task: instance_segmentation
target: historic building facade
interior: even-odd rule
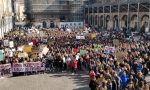
[[[13,11],[13,3],[12,5],[13,1],[14,0],[0,0],[0,37],[1,39],[4,35],[4,33],[6,33],[10,31],[13,27],[13,22],[14,24],[13,19],[14,14]]]
[[[15,21],[17,22],[21,22],[25,21],[26,17],[25,13],[24,15],[25,9],[25,5],[24,1],[26,0],[15,0],[14,3],[15,15],[16,13],[15,18],[16,16],[15,20],[16,19]]]
[[[95,0],[95,3],[90,5],[86,5],[84,9],[85,23],[90,25],[91,26],[98,28],[107,29],[121,29],[119,30],[126,28],[128,30],[136,30],[145,29],[150,27],[150,0]]]
[[[79,21],[83,21],[83,4],[88,0],[25,0],[26,6],[26,11],[28,19],[31,19],[36,22],[46,21],[46,22],[48,25],[48,27],[52,27],[54,23],[56,25],[58,24],[56,23],[63,22],[68,22]]]

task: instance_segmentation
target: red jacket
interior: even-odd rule
[[[73,68],[76,69],[77,69],[77,61],[75,59],[72,63]]]

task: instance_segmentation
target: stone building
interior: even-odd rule
[[[35,22],[45,22],[47,23],[47,27],[52,27],[56,26],[59,22],[68,22],[83,21],[83,6],[86,0],[25,0],[26,6],[26,11],[28,19],[29,19]]]
[[[84,9],[85,23],[97,28],[106,29],[115,29],[120,30],[124,29],[129,30],[138,30],[145,29],[150,27],[150,0],[95,0],[95,3],[90,5],[86,5]]]
[[[14,5],[16,16],[16,22],[21,22],[25,21],[26,17],[24,13],[25,11],[25,5],[24,1],[26,0],[15,0]]]
[[[14,23],[13,25],[14,22],[13,21],[14,12],[13,14],[13,0],[0,0],[0,37],[1,39],[4,35],[4,33],[6,33],[10,31],[13,27]]]

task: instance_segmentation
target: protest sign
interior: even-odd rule
[[[14,63],[13,66],[13,72],[25,72],[25,68],[23,63]]]
[[[88,51],[86,50],[80,50],[80,55],[83,55],[88,53]]]
[[[41,62],[26,62],[28,63],[24,63],[25,71],[25,72],[36,71],[41,71]]]
[[[101,49],[101,45],[97,44],[94,44],[94,48],[97,50],[100,50]]]
[[[13,57],[13,51],[11,49],[7,51],[9,56],[9,57]]]
[[[28,45],[24,46],[24,47],[23,51],[27,53],[33,52],[32,51],[32,46]]]
[[[11,64],[2,64],[4,65],[0,65],[0,77],[8,77],[12,76],[12,73]]]
[[[17,51],[21,51],[22,53],[24,46],[21,46],[17,48]]]
[[[12,48],[14,47],[14,42],[12,41],[9,42],[9,47]]]
[[[29,57],[27,56],[29,55],[25,52],[23,53],[18,53],[18,57],[21,58]]]
[[[89,36],[93,39],[94,38],[96,38],[96,33],[92,34]]]
[[[85,36],[76,36],[76,39],[85,39]]]
[[[2,51],[0,51],[0,61],[3,61],[4,60],[4,56]]]
[[[17,63],[13,64],[13,72],[28,72],[35,71],[39,71],[43,70],[43,67],[41,62],[29,62],[25,63]]]
[[[49,49],[50,48],[44,47],[42,53],[42,54],[46,55],[48,53]]]
[[[4,46],[9,46],[9,40],[4,40]]]

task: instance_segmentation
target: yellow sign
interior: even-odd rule
[[[24,47],[23,51],[27,53],[33,52],[32,51],[32,46],[28,45],[24,46]]]
[[[25,56],[25,54],[23,53],[19,53],[18,56],[20,58],[24,58]]]
[[[91,38],[96,38],[96,34],[94,33],[95,34],[91,34]]]

